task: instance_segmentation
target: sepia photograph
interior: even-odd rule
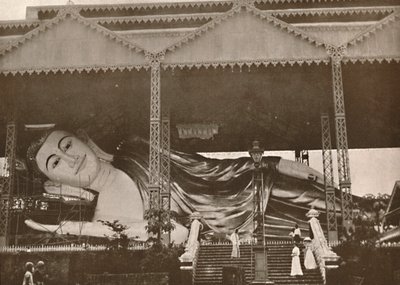
[[[400,0],[0,0],[0,285],[396,285],[400,284]]]

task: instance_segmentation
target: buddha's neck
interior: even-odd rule
[[[117,171],[111,164],[104,162],[100,162],[100,169],[96,178],[90,185],[89,188],[95,191],[101,192],[106,189],[112,186],[113,182],[114,182],[117,175]]]

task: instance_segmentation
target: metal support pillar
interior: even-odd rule
[[[146,54],[147,58],[150,64],[151,70],[151,83],[150,106],[150,132],[149,163],[149,187],[150,203],[149,207],[158,209],[160,206],[160,157],[161,125],[161,107],[160,84],[160,56],[152,54]]]
[[[274,284],[268,278],[268,268],[266,247],[265,236],[265,215],[264,211],[265,207],[263,175],[263,172],[257,166],[253,173],[253,186],[255,196],[253,200],[254,205],[253,206],[253,231],[256,239],[256,243],[254,246],[252,243],[252,256],[254,253],[254,259],[255,263],[254,270],[254,280],[250,283],[254,285],[259,285]]]
[[[309,154],[308,150],[295,150],[295,161],[306,165],[309,166]]]
[[[161,199],[160,201],[162,209],[170,211],[170,123],[169,112],[168,108],[163,109],[163,114],[161,124],[161,149],[162,149],[160,166],[161,164]],[[168,244],[170,239],[170,233],[163,238],[168,240]],[[170,217],[167,218],[170,219]]]
[[[331,138],[329,120],[329,114],[321,114],[322,144],[323,171],[324,175],[324,180],[326,196],[326,211],[327,221],[328,241],[337,241],[338,237],[337,224],[335,196],[334,179],[333,171]]]
[[[348,232],[353,226],[352,199],[351,188],[350,169],[348,151],[347,134],[345,112],[345,106],[343,88],[342,76],[341,61],[345,52],[345,47],[333,48],[335,47],[331,47],[327,49],[331,57],[333,90],[335,114],[336,136],[338,166],[339,180],[339,185],[341,192],[342,223],[343,226]]]
[[[9,239],[9,229],[11,216],[10,212],[11,206],[11,198],[13,194],[15,178],[16,152],[17,133],[15,121],[10,121],[7,125],[6,139],[5,158],[5,174],[9,174],[3,177],[2,186],[1,200],[0,211],[0,246],[4,246],[8,245]]]
[[[264,200],[262,190],[263,192],[263,173],[257,167],[253,173],[252,186],[253,191],[254,189],[253,210],[254,214],[253,223],[253,232],[256,239],[256,244],[264,246],[265,244],[265,232],[264,221],[263,204]]]

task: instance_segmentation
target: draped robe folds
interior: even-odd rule
[[[197,154],[188,154],[171,150],[171,181],[170,185],[171,197],[171,209],[181,216],[187,216],[194,212],[199,212],[207,229],[216,232],[228,234],[232,232],[237,228],[241,228],[241,233],[249,233],[252,229],[252,222],[253,200],[252,178],[254,167],[251,158],[227,159],[220,160],[207,158]],[[287,232],[297,223],[306,228],[307,224],[305,213],[313,206],[318,209],[325,209],[325,195],[322,184],[306,179],[302,179],[282,173],[279,169],[281,158],[277,157],[264,157],[260,167],[263,174],[264,184],[263,195],[266,200],[269,192],[268,204],[265,205],[267,229],[267,233],[276,236],[287,236]],[[147,188],[148,174],[148,144],[141,139],[137,138],[121,143],[115,156],[113,165],[126,173],[137,183],[144,207],[147,207],[149,197]],[[311,168],[307,168],[312,173],[316,173]],[[336,209],[340,209],[339,203]]]

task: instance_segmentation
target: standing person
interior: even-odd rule
[[[312,244],[311,243],[311,239],[307,237],[304,240],[305,250],[304,261],[304,265],[305,269],[313,269],[317,268],[317,266],[313,253],[311,249]]]
[[[36,266],[35,270],[33,274],[33,280],[35,285],[45,285],[45,276],[44,272],[45,270],[45,265],[43,261],[38,261],[37,265]]]
[[[302,276],[303,274],[301,267],[300,258],[300,250],[296,242],[292,251],[291,257],[292,255],[291,273],[290,275],[293,276]]]
[[[234,229],[236,230],[231,234],[230,239],[232,243],[232,249],[231,258],[240,258],[240,242],[238,234],[238,229]]]
[[[33,274],[34,266],[32,262],[26,262],[25,267],[25,271],[26,269],[24,276],[22,285],[34,285],[33,280]]]
[[[298,244],[299,242],[300,244],[301,238],[301,232],[299,227],[297,223],[295,226],[294,233],[294,242]]]
[[[292,239],[292,244],[294,241],[294,234],[295,228],[293,227],[290,233],[289,234],[289,235]]]

